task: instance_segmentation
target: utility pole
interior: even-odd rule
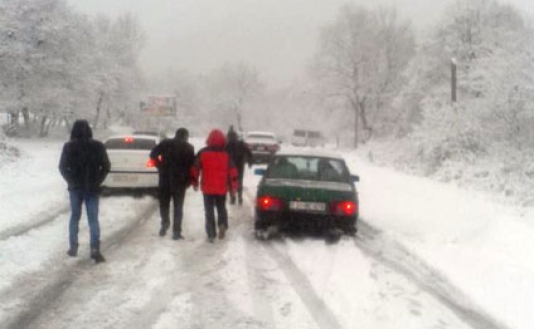
[[[451,102],[454,106],[457,100],[457,62],[455,58],[451,58]]]

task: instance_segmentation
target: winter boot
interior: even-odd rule
[[[160,229],[159,234],[162,238],[163,237],[165,236],[167,231],[169,227],[168,225],[164,224],[163,223]]]
[[[100,242],[98,242],[91,250],[91,258],[95,260],[96,263],[100,263],[105,262],[105,258],[104,257],[101,253],[100,250]]]
[[[77,255],[78,248],[78,244],[74,245],[71,245],[69,250],[67,251],[67,255],[71,257],[76,257]]]
[[[224,225],[220,225],[219,228],[218,234],[218,238],[222,240],[223,239],[225,238],[226,230],[227,232],[227,227]]]
[[[159,232],[159,236],[164,237],[166,234],[166,229],[162,227]]]

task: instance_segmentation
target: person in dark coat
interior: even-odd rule
[[[189,134],[186,128],[180,128],[176,131],[174,139],[168,139],[164,140],[154,147],[149,156],[156,162],[159,173],[159,196],[161,223],[160,236],[165,236],[166,232],[170,225],[170,202],[172,197],[174,207],[173,218],[173,239],[178,240],[183,238],[181,230],[183,215],[183,207],[186,190],[191,183],[190,170],[194,160],[194,147],[188,143]]]
[[[224,239],[228,226],[228,218],[226,206],[226,195],[228,191],[233,192],[237,189],[237,169],[225,148],[226,139],[222,131],[218,129],[214,129],[210,133],[207,140],[207,146],[199,151],[197,155],[193,166],[191,169],[194,189],[198,191],[199,179],[201,175],[201,180],[200,184],[204,199],[205,217],[205,227],[209,242],[213,242],[217,233],[216,230],[214,208],[216,208],[218,217],[217,219],[218,235],[219,239]]]
[[[243,188],[243,179],[244,175],[245,163],[247,163],[250,169],[252,165],[252,154],[250,150],[243,141],[238,139],[238,135],[233,129],[229,129],[227,136],[227,143],[226,150],[230,155],[236,166],[238,174],[238,180],[237,197],[239,205],[242,205],[243,200],[242,196]],[[236,199],[235,194],[230,194],[230,203],[235,204]]]
[[[69,225],[69,239],[70,247],[67,254],[72,257],[76,257],[78,249],[78,234],[83,202],[85,203],[90,231],[90,238],[91,258],[98,263],[106,261],[100,250],[100,227],[98,217],[99,195],[100,187],[110,169],[110,162],[104,146],[101,142],[92,138],[92,131],[87,120],[76,120],[71,131],[70,141],[64,144],[59,163],[59,170],[68,185],[71,210],[71,215]]]

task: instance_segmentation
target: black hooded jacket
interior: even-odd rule
[[[110,169],[110,162],[104,146],[100,141],[93,140],[91,128],[86,120],[77,120],[74,124],[71,133],[70,141],[64,144],[59,164],[59,171],[67,183],[69,190],[79,190],[97,193],[102,183],[106,177]]]
[[[243,172],[245,163],[248,163],[249,166],[252,165],[252,154],[250,150],[243,141],[239,140],[237,133],[232,130],[230,130],[227,135],[227,141],[226,150],[230,155],[236,166],[239,172]]]
[[[169,188],[171,192],[181,188],[186,188],[191,184],[190,169],[193,164],[195,156],[193,146],[187,142],[188,136],[188,132],[185,128],[181,128],[176,131],[175,138],[164,140],[154,147],[150,154],[150,158],[156,161],[159,173],[159,188]]]

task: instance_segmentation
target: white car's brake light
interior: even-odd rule
[[[146,163],[146,167],[148,168],[152,168],[156,167],[156,162],[152,159],[148,159]]]

